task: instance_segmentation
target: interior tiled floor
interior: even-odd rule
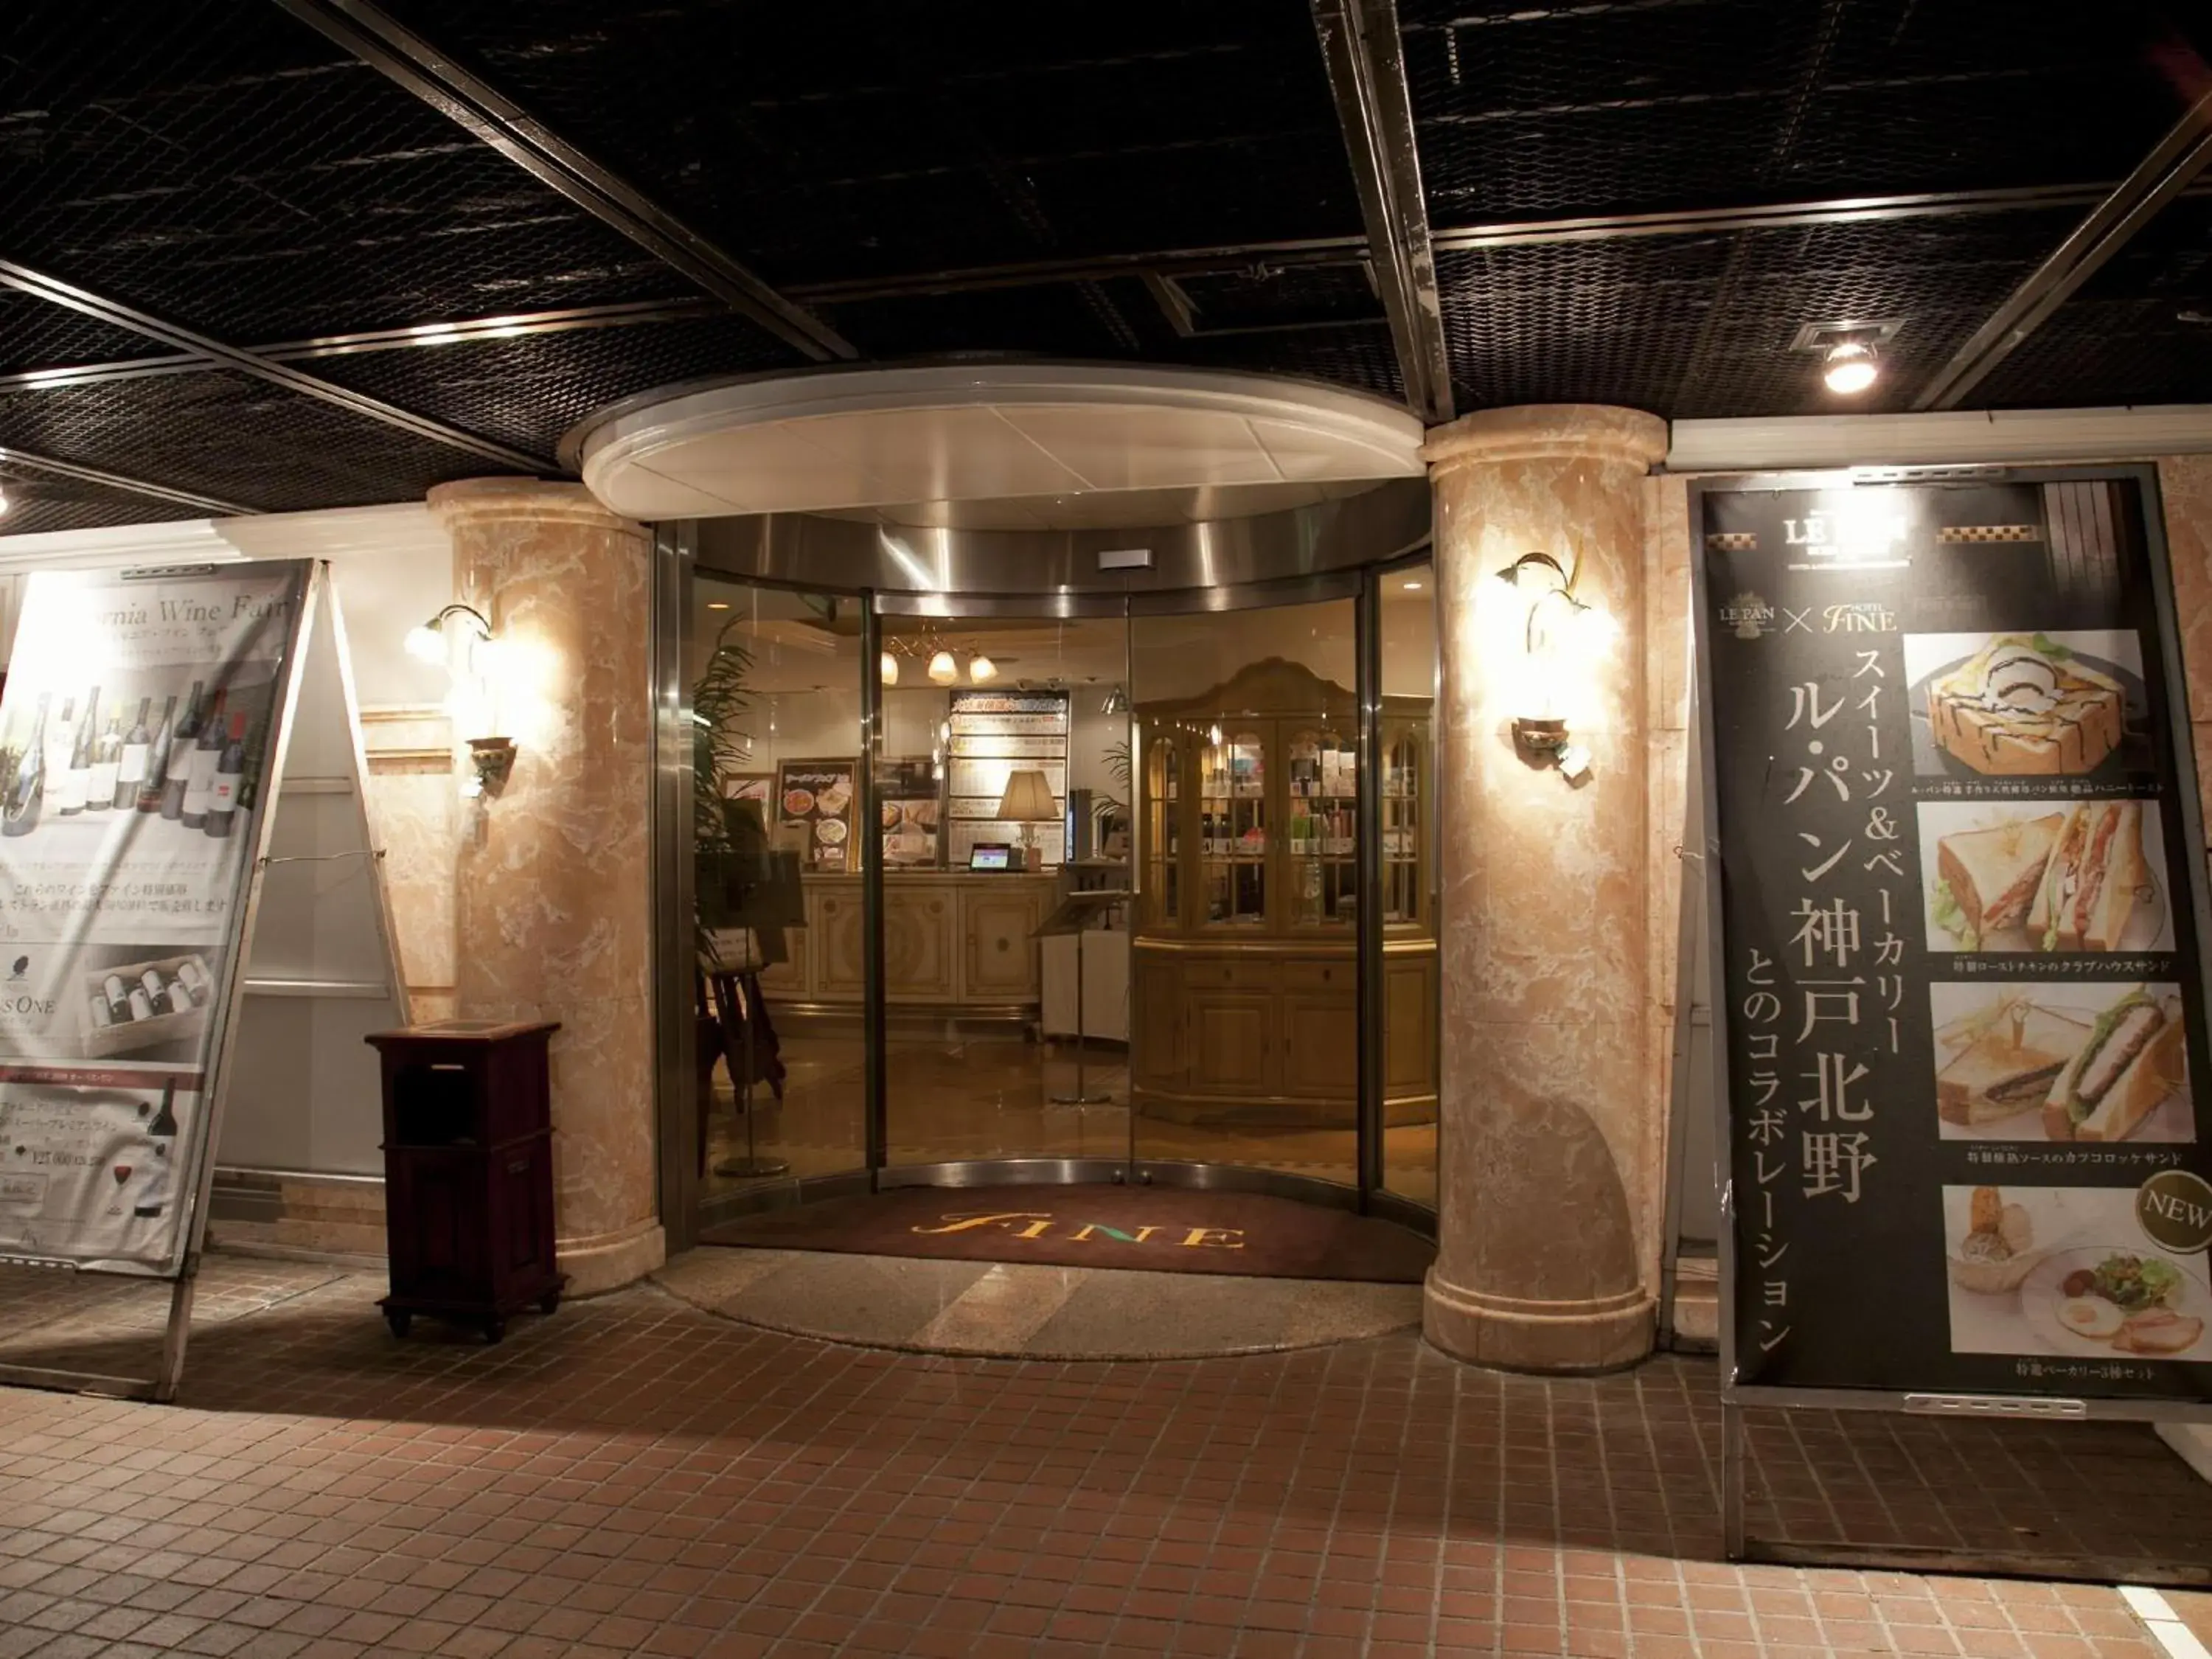
[[[197,1328],[182,1406],[168,1408],[0,1389],[0,1655],[749,1655],[896,1654],[1085,1659],[1146,1656],[1580,1655],[1668,1659],[1800,1659],[1866,1653],[2159,1659],[2142,1625],[2112,1587],[1719,1563],[1712,1362],[1662,1358],[1625,1375],[1574,1382],[1511,1376],[1454,1364],[1407,1334],[1239,1359],[1112,1364],[932,1358],[821,1344],[726,1322],[645,1286],[522,1320],[498,1347],[431,1325],[395,1342],[374,1314],[374,1281],[213,1258],[209,1306],[229,1311]],[[2158,1553],[2177,1563],[2212,1562],[2212,1492],[2144,1431],[2118,1425],[1953,1423],[1813,1413],[1754,1418],[1754,1531],[1807,1540],[1846,1529],[1861,1542]],[[66,1358],[113,1361],[112,1345],[78,1326],[60,1340]],[[32,1306],[11,1279],[0,1283],[0,1330]]]
[[[1123,1158],[1129,1149],[1127,1051],[1122,1046],[1093,1042],[1085,1052],[1085,1092],[1108,1094],[1109,1103],[1080,1109],[1051,1104],[1050,1096],[1075,1093],[1074,1048],[1067,1040],[1041,1045],[1011,1027],[951,1032],[893,1030],[888,1047],[887,1152],[892,1164],[1030,1157]],[[864,1055],[858,1034],[823,1022],[791,1022],[780,1051],[788,1070],[783,1101],[757,1087],[754,1144],[757,1152],[787,1162],[793,1177],[832,1174],[860,1166]],[[1348,1185],[1355,1180],[1356,1148],[1350,1115],[1335,1128],[1255,1123],[1226,1112],[1205,1124],[1182,1124],[1147,1116],[1139,1121],[1136,1152],[1140,1159],[1221,1163],[1278,1170]],[[1434,1205],[1435,1128],[1428,1123],[1386,1131],[1384,1164],[1388,1189],[1424,1205]],[[710,1120],[709,1169],[746,1152],[745,1126],[725,1079]],[[724,1176],[710,1183],[715,1190],[733,1191],[751,1182]]]

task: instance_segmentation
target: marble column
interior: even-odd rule
[[[665,1243],[657,1218],[653,1036],[649,988],[651,710],[647,657],[651,568],[649,540],[641,527],[609,514],[580,486],[489,478],[437,486],[428,499],[453,536],[456,595],[488,614],[500,641],[490,679],[497,724],[519,746],[510,776],[499,793],[471,802],[456,863],[454,1006],[460,1018],[559,1020],[550,1052],[557,1253],[572,1294],[588,1294],[632,1281],[662,1263]]]
[[[1480,1364],[1540,1371],[1593,1370],[1630,1364],[1650,1351],[1655,1301],[1646,1234],[1659,1224],[1651,1161],[1665,1105],[1647,1064],[1647,773],[1644,681],[1645,474],[1667,449],[1664,422],[1632,410],[1564,404],[1482,410],[1432,432],[1424,452],[1433,477],[1443,691],[1440,712],[1442,1033],[1439,1249],[1425,1291],[1425,1334],[1441,1350]],[[1514,599],[1495,573],[1533,550],[1580,567],[1577,596],[1603,607],[1620,627],[1613,648],[1576,678],[1572,733],[1592,750],[1591,775],[1579,785],[1518,752],[1510,726],[1528,679],[1517,615],[1501,627],[1499,601]]]

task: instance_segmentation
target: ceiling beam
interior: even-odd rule
[[[2197,99],[2143,161],[2104,198],[2048,258],[2033,271],[1924,385],[1911,405],[1916,412],[1954,409],[2166,205],[2190,187],[2212,158],[2212,91]]]
[[[485,144],[813,361],[853,360],[860,354],[834,329],[776,290],[719,246],[561,137],[431,43],[364,0],[275,0],[275,3],[447,116]]]
[[[0,447],[0,466],[17,466],[193,508],[216,516],[257,516],[263,509],[44,456],[12,447]]]
[[[234,369],[297,393],[424,439],[471,453],[509,468],[530,473],[559,470],[545,459],[344,387],[213,338],[26,266],[0,259],[0,284],[91,316],[112,326],[131,331],[205,360],[209,366]]]
[[[726,317],[729,312],[720,301],[702,297],[674,301],[629,302],[535,313],[513,313],[451,322],[339,334],[247,347],[254,356],[279,363],[599,328]],[[193,354],[179,354],[81,365],[68,365],[0,374],[0,391],[50,389],[97,382],[200,372],[215,366],[210,360]]]
[[[1451,420],[1454,410],[1449,358],[1398,23],[1395,0],[1312,0],[1314,15],[1361,205],[1369,245],[1408,404],[1431,424]]]

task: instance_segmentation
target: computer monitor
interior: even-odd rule
[[[968,867],[970,872],[1005,872],[1012,868],[1012,848],[1009,843],[977,843],[971,847]]]

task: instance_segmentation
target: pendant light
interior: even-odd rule
[[[958,678],[958,666],[950,649],[939,648],[930,659],[927,671],[927,677],[933,684],[942,686],[949,686],[956,683]]]
[[[996,665],[987,656],[978,654],[971,659],[969,666],[969,675],[971,684],[981,684],[994,679],[997,674]]]
[[[896,686],[899,677],[899,668],[896,656],[888,649],[881,653],[879,671],[881,683],[886,686]]]

